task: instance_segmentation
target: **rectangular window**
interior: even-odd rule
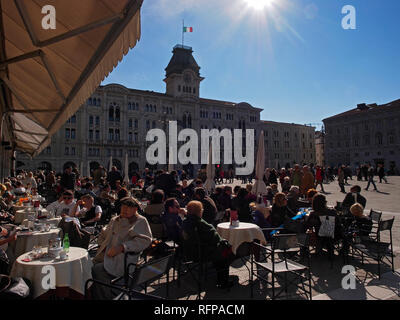
[[[74,140],[75,140],[76,136],[76,130],[75,129],[71,129],[71,139]]]
[[[65,137],[66,139],[70,139],[70,129],[65,129]]]
[[[75,152],[75,147],[72,147],[71,150],[71,155],[73,155],[74,157],[76,150]]]
[[[99,141],[100,139],[100,134],[99,130],[96,130],[96,141]]]
[[[89,130],[89,140],[92,141],[93,139],[93,130]]]
[[[69,147],[65,147],[64,155],[69,155]]]

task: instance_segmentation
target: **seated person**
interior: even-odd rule
[[[267,208],[263,202],[261,203],[251,203],[250,206],[253,210],[252,215],[252,222],[260,227],[261,229],[270,228],[272,227],[271,220],[270,211],[268,207]],[[271,231],[265,230],[263,230],[264,235],[267,240],[271,237],[270,234]]]
[[[10,243],[16,241],[17,237],[17,236],[16,232],[12,232],[12,233],[8,230],[6,228],[0,227],[0,274],[9,274],[9,259],[6,253],[8,247],[8,243]]]
[[[12,191],[15,196],[24,196],[28,193],[27,192],[23,185],[20,181],[17,181],[15,185],[15,187]]]
[[[319,193],[318,192],[316,189],[312,188],[306,192],[306,199],[304,200],[298,200],[299,205],[301,205],[301,207],[309,208],[312,207],[312,200],[315,194]]]
[[[170,198],[165,201],[164,212],[161,218],[163,224],[165,228],[165,232],[168,239],[173,241],[178,244],[181,244],[182,236],[182,225],[183,221],[179,214],[186,215],[186,211],[180,207],[178,201],[174,198]]]
[[[185,198],[191,199],[193,196],[194,189],[192,184],[188,185],[188,181],[185,179],[183,180],[182,181],[182,191],[185,196]]]
[[[96,222],[101,221],[102,209],[99,205],[94,205],[94,198],[88,194],[82,196],[80,200],[76,202],[75,207],[76,205],[75,212],[77,212],[74,217],[78,217],[80,221],[82,227],[89,226],[94,226]],[[84,208],[80,209],[79,208],[79,207],[83,207]]]
[[[139,253],[150,246],[152,241],[152,236],[149,224],[145,218],[137,213],[140,206],[139,202],[135,199],[131,197],[121,199],[121,208],[120,215],[113,218],[99,237],[98,241],[100,246],[93,261],[95,264],[92,269],[92,278],[109,284],[112,279],[123,276],[125,272],[124,267],[125,253],[130,252],[138,253],[137,255],[128,255],[127,260],[127,265],[132,264],[136,264],[139,258]],[[100,300],[112,300],[119,292],[114,295],[112,290],[103,286],[98,286],[94,284],[91,289],[93,299]],[[129,270],[133,272],[134,268]]]
[[[321,252],[323,243],[322,238],[318,236],[319,231],[321,224],[320,216],[332,216],[337,217],[336,211],[332,208],[328,208],[326,198],[323,194],[317,194],[313,197],[312,204],[312,210],[309,216],[305,222],[305,226],[306,230],[310,230],[314,229],[317,236],[317,252]],[[335,228],[334,239],[338,239],[342,238],[342,228],[339,219],[335,218]],[[328,243],[328,250],[333,250],[333,245],[330,243]]]
[[[41,202],[39,203],[42,203],[46,201],[46,199],[39,194],[38,195],[37,188],[33,187],[31,190],[31,195],[33,200],[37,200]]]
[[[67,216],[74,217],[77,212],[77,209],[75,205],[76,204],[76,200],[74,199],[74,195],[72,191],[66,190],[58,200],[52,203],[46,207],[47,212],[48,211],[53,211],[56,217],[62,216],[61,217]]]
[[[217,209],[215,204],[213,200],[208,196],[207,197],[206,190],[202,187],[197,187],[199,188],[195,188],[194,197],[195,200],[200,201],[203,205],[203,219],[207,222],[214,225],[217,212]]]
[[[341,206],[345,209],[349,210],[353,204],[358,203],[362,205],[364,209],[366,205],[366,198],[364,197],[360,194],[361,190],[361,186],[356,185],[352,187],[351,186],[350,192],[346,194],[346,195]]]
[[[79,192],[80,195],[82,196],[86,194],[88,194],[94,198],[92,199],[96,199],[97,197],[93,190],[94,190],[94,186],[91,182],[87,182],[84,186]]]
[[[124,188],[123,188],[119,190],[117,194],[117,198],[114,203],[115,209],[116,212],[119,213],[121,208],[121,200],[129,196],[129,192]]]
[[[201,255],[207,261],[212,261],[217,271],[217,287],[222,288],[228,288],[233,286],[233,282],[229,280],[229,265],[235,260],[235,256],[232,252],[232,248],[226,239],[222,239],[214,227],[202,219],[203,207],[202,203],[198,201],[191,201],[187,206],[187,217],[184,221],[182,226],[183,232],[183,247],[187,258],[199,261],[198,260],[200,255],[199,244],[202,250]]]
[[[373,225],[372,221],[369,217],[364,215],[364,207],[359,203],[354,203],[350,208],[350,212],[355,218],[356,223],[357,227],[360,232],[360,236],[368,237],[372,229],[372,225]]]
[[[289,193],[291,187],[290,178],[291,177],[286,176],[285,178],[284,176],[283,183],[281,184],[282,192],[285,193]]]
[[[232,209],[232,187],[230,186],[225,186],[219,200],[221,208],[221,211],[225,211],[227,209]]]
[[[163,227],[161,221],[161,217],[164,210],[164,193],[162,189],[158,189],[154,191],[153,190],[151,199],[150,204],[148,204],[144,210],[144,215],[148,221],[154,238],[162,239],[163,235]]]
[[[269,186],[266,187],[267,192],[266,197],[265,197],[267,201],[271,202],[272,204],[274,197],[274,195],[271,187]]]
[[[100,200],[102,199],[109,200],[113,204],[116,199],[111,193],[111,186],[108,184],[106,184],[102,189],[99,196]]]
[[[290,210],[297,213],[301,207],[304,207],[304,203],[300,202],[299,198],[300,196],[300,190],[298,186],[294,186],[294,185],[290,187],[289,192],[287,196],[287,204]]]
[[[238,213],[238,217],[239,221],[244,222],[250,222],[251,220],[251,215],[249,205],[250,203],[247,197],[248,193],[246,189],[244,188],[240,188],[240,189],[237,196],[232,200],[232,206],[234,211],[235,209]]]
[[[286,195],[283,193],[277,193],[274,198],[271,213],[271,223],[273,228],[279,227],[284,224],[285,219],[294,217],[296,214],[289,209],[287,205]]]

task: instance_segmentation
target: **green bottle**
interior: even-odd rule
[[[70,246],[68,233],[66,233],[63,240],[63,247],[64,251],[68,252],[69,250],[69,248]]]

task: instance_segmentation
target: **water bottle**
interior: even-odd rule
[[[63,240],[63,247],[64,251],[68,252],[69,250],[69,248],[70,246],[68,233],[66,233]]]

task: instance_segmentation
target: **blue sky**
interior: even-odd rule
[[[144,0],[142,11],[142,33],[140,41],[103,83],[119,83],[131,88],[165,92],[164,71],[172,55],[172,47],[181,42],[182,34],[182,19],[186,19],[184,25],[194,27],[194,32],[185,34],[185,44],[193,48],[195,58],[201,68],[201,75],[206,78],[201,85],[200,97],[237,102],[244,101],[263,109],[261,118],[265,120],[300,123],[320,123],[324,118],[353,108],[359,103],[385,103],[400,98],[399,84],[400,56],[400,23],[398,19],[400,8],[400,0],[271,0],[272,4],[259,11],[249,7],[245,0]],[[357,30],[344,30],[341,25],[344,5],[352,5],[356,8]]]

